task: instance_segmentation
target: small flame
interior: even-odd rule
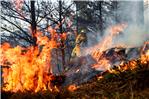
[[[146,53],[141,55],[141,63],[143,64],[147,64],[149,61],[149,50],[147,50]]]
[[[71,92],[73,92],[77,90],[78,89],[78,85],[77,87],[74,83],[73,85],[69,85],[68,90]]]
[[[96,69],[97,70],[109,70],[111,65],[110,64],[108,60],[104,58],[99,61],[98,62],[98,63],[93,65],[92,68]]]

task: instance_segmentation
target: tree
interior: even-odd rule
[[[30,1],[31,3],[31,30],[33,38],[33,45],[36,46],[37,44],[36,43],[37,39],[35,35],[36,33],[36,28],[37,24],[36,26],[35,13],[35,1]]]
[[[21,39],[28,43],[28,45],[35,45],[36,40],[35,35],[34,37],[36,31],[34,30],[38,29],[45,33],[47,32],[47,28],[50,26],[54,27],[59,25],[59,19],[58,15],[59,11],[59,6],[54,4],[53,2],[49,1],[30,1],[32,2],[26,1],[24,0],[22,3],[22,7],[18,8],[16,8],[15,4],[12,2],[7,0],[5,1],[1,1],[2,15],[1,13],[2,23],[2,28],[3,32],[8,32],[12,35],[15,35],[16,37]],[[72,4],[63,6],[62,11],[62,16],[61,14],[62,19],[60,19],[65,21],[63,22],[62,23],[64,28],[62,32],[66,32],[71,31],[72,26],[73,28],[73,24],[69,27],[64,27],[65,26],[67,26],[67,22],[63,19],[69,18],[68,14],[73,11],[71,8],[73,4],[72,2]],[[9,27],[13,27],[15,29],[11,29],[10,31]],[[16,30],[20,32],[19,33],[15,32]],[[64,2],[62,2],[62,5],[66,3]],[[30,34],[30,28],[32,32]],[[28,27],[32,26],[31,27],[31,28]]]
[[[1,1],[2,8],[2,12],[1,16],[3,21],[4,26],[3,24],[2,28],[3,32],[2,38],[3,42],[10,42],[10,44],[14,46],[19,45],[23,46],[24,47],[28,46],[33,45],[34,47],[39,46],[36,41],[37,41],[36,34],[39,31],[41,31],[43,35],[49,37],[47,38],[51,39],[51,31],[49,31],[49,27],[54,29],[58,35],[57,36],[55,40],[56,40],[56,42],[60,43],[60,46],[58,46],[57,51],[61,50],[61,53],[59,52],[56,53],[60,53],[60,55],[56,57],[61,57],[62,59],[62,61],[57,59],[58,62],[56,63],[62,63],[64,68],[64,66],[66,61],[69,61],[67,57],[70,57],[70,55],[72,48],[70,43],[69,45],[69,40],[71,40],[71,38],[68,38],[66,42],[66,40],[62,38],[63,34],[63,33],[72,32],[73,35],[74,29],[74,15],[75,17],[74,9],[72,9],[73,3],[67,4],[66,2],[62,1],[57,2],[45,1],[25,1],[25,0],[22,2],[22,6],[18,8],[16,8],[15,4],[11,1],[6,1]],[[8,29],[10,28],[4,25],[7,25],[14,28],[15,29]],[[8,34],[10,35],[6,35],[6,31]],[[69,54],[66,53],[70,52],[69,53]],[[9,39],[12,38],[11,40]],[[10,19],[11,17],[11,21]]]

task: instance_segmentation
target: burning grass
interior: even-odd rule
[[[128,69],[124,71],[120,71],[116,69],[115,70],[113,73],[108,72],[102,73],[102,79],[100,74],[100,76],[98,75],[94,78],[86,83],[82,84],[78,86],[73,85],[69,86],[65,86],[64,88],[60,88],[60,91],[52,91],[54,92],[49,91],[49,90],[35,93],[29,92],[19,92],[15,93],[7,92],[2,92],[2,98],[5,99],[11,98],[12,99],[46,99],[50,98],[51,99],[60,98],[64,99],[68,98],[80,98],[89,99],[93,98],[94,99],[98,98],[105,99],[123,99],[127,98],[136,99],[134,98],[141,99],[147,99],[149,96],[149,77],[149,65],[148,61],[144,63],[141,59],[135,59],[136,64],[136,68],[132,70],[130,69]],[[130,62],[134,60],[132,60],[129,62],[124,64],[126,66],[130,67]],[[72,91],[68,90],[72,87],[76,89]]]

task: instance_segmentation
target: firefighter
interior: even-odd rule
[[[78,57],[81,56],[80,45],[78,44],[77,43],[73,50],[71,56],[71,58],[75,58],[77,55]]]
[[[87,42],[87,38],[86,34],[84,30],[81,30],[81,31],[80,35],[79,33],[76,39],[75,43],[80,45],[82,47],[86,46]]]
[[[86,46],[87,41],[87,37],[85,32],[83,31],[85,30],[81,30],[81,32],[76,38],[75,42],[75,46],[72,52],[71,57],[73,58],[77,56],[77,57],[81,56],[81,48],[85,46]]]

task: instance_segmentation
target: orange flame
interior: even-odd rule
[[[146,64],[149,63],[149,48],[144,55],[143,53],[141,56],[141,62],[142,64]]]
[[[73,92],[77,90],[78,88],[74,83],[73,85],[69,85],[68,90],[71,92]]]
[[[50,78],[49,74],[51,74],[51,67],[50,69],[51,61],[51,51],[53,48],[57,48],[57,42],[55,38],[54,38],[57,34],[55,30],[51,28],[50,32],[52,35],[51,39],[45,36],[42,36],[42,34],[39,30],[36,35],[37,39],[37,42],[38,46],[34,47],[32,46],[25,48],[18,46],[13,48],[12,49],[8,43],[3,43],[0,49],[1,58],[0,63],[1,66],[7,66],[10,68],[4,68],[2,78],[3,76],[3,81],[4,85],[3,90],[8,91],[14,91],[12,92],[20,91],[33,90],[31,91],[37,92],[41,90],[44,90],[51,89],[46,86],[50,85]]]
[[[87,49],[87,52],[89,50],[93,50],[91,54],[94,58],[96,60],[97,60],[98,63],[93,65],[93,68],[98,69],[105,70],[109,70],[110,68],[110,64],[108,60],[106,59],[98,60],[99,58],[102,54],[102,52],[111,47],[112,43],[112,40],[114,36],[118,34],[124,30],[125,27],[126,29],[127,24],[120,24],[113,26],[108,29],[110,33],[108,36],[107,36],[98,44],[92,49],[92,48]]]

